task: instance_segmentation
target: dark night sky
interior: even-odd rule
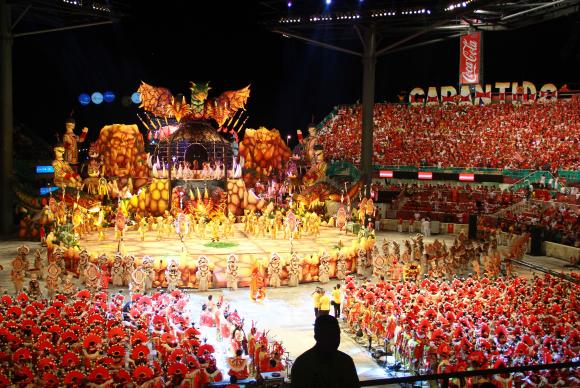
[[[336,104],[356,102],[360,97],[362,72],[359,58],[315,47],[271,33],[259,24],[257,9],[249,1],[211,2],[213,9],[199,9],[199,1],[143,2],[133,8],[131,15],[115,25],[36,36],[17,38],[14,45],[14,90],[15,120],[53,143],[55,133],[63,130],[65,119],[74,108],[77,127],[89,126],[89,140],[97,137],[99,127],[113,123],[136,123],[137,107],[124,108],[119,98],[136,90],[141,80],[187,95],[189,81],[211,81],[213,96],[225,91],[253,84],[248,109],[248,127],[266,126],[278,128],[284,133],[294,133],[297,128],[304,129],[313,116],[318,123]],[[529,80],[540,86],[545,82],[578,84],[580,64],[580,19],[576,15],[516,31],[487,33],[484,40],[484,77],[487,82]],[[382,57],[377,65],[376,99],[395,101],[398,93],[416,86],[456,85],[458,66],[458,39],[428,47]],[[111,104],[80,106],[77,99],[79,93],[112,90],[117,94],[117,100]]]

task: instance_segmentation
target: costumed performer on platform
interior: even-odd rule
[[[64,159],[69,164],[75,166],[78,162],[78,143],[83,143],[85,140],[88,132],[88,128],[84,127],[80,136],[79,136],[74,133],[75,125],[75,121],[72,117],[67,119],[65,124],[66,130],[65,134],[63,136],[63,141],[65,150]]]
[[[58,144],[54,147],[55,159],[52,163],[54,170],[54,184],[59,187],[63,189],[67,187],[80,188],[82,184],[81,176],[75,172],[66,160],[64,160],[65,148],[63,144]]]
[[[326,175],[327,165],[324,159],[324,153],[322,145],[317,145],[313,147],[315,151],[314,159],[310,168],[306,173],[303,178],[303,182],[305,186],[311,186],[320,181],[324,179]]]

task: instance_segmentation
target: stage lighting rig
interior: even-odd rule
[[[461,2],[450,4],[447,8],[446,6],[445,11],[451,11],[456,10],[460,8],[464,8],[468,6],[474,0],[467,0]]]

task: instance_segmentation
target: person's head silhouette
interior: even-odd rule
[[[292,388],[333,388],[337,387],[346,388],[355,388],[360,386],[356,368],[351,356],[338,350],[340,343],[340,330],[338,322],[334,316],[328,315],[321,315],[315,320],[314,337],[317,343],[314,347],[306,351],[297,358],[293,364],[291,374]]]
[[[316,319],[314,329],[314,337],[316,341],[316,345],[315,347],[320,354],[329,356],[338,349],[340,342],[340,328],[337,319],[331,315],[321,315]]]

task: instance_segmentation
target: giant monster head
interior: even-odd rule
[[[98,139],[95,143],[95,147],[100,154],[104,156],[105,174],[108,177],[131,178],[147,178],[149,175],[149,170],[147,164],[147,155],[144,150],[144,142],[143,137],[139,131],[137,125],[112,124],[102,128]]]

